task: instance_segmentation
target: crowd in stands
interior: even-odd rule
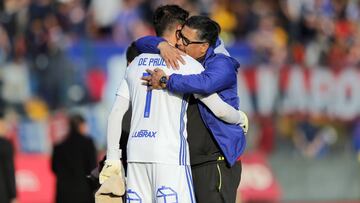
[[[75,89],[68,91],[76,84],[80,86],[86,83],[85,70],[70,60],[66,54],[68,48],[77,43],[92,43],[97,42],[114,44],[120,47],[126,47],[131,41],[146,35],[155,35],[151,23],[152,13],[157,6],[171,1],[161,0],[6,0],[2,0],[0,4],[0,97],[2,105],[14,109],[20,115],[36,119],[45,118],[54,111],[76,105],[85,104],[99,101],[84,91],[84,97],[78,98],[80,92]],[[281,68],[291,64],[297,64],[306,69],[323,68],[335,71],[350,67],[358,67],[360,60],[360,1],[356,0],[175,0],[170,3],[175,3],[188,10],[192,14],[204,14],[208,15],[219,23],[222,29],[221,37],[230,50],[241,48],[246,51],[246,61],[242,64],[242,68],[250,68],[265,64],[275,68]],[[263,125],[262,131],[274,131]],[[95,76],[100,80],[107,77]]]

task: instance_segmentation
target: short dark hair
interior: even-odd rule
[[[209,17],[205,16],[191,16],[184,24],[184,25],[197,30],[198,38],[200,40],[208,42],[211,46],[215,46],[217,40],[220,33],[221,29],[218,23],[210,19]]]
[[[71,115],[70,114],[69,123],[69,132],[70,136],[74,136],[82,134],[81,133],[79,129],[79,126],[87,121],[85,119],[81,114],[75,113]]]
[[[155,30],[157,36],[162,36],[166,30],[169,30],[173,28],[177,25],[175,24],[179,24],[183,25],[188,17],[189,16],[189,12],[183,9],[177,5],[164,5],[166,6],[161,6],[156,9],[154,13],[153,20],[153,22]]]
[[[139,55],[140,55],[140,53],[136,47],[135,42],[132,42],[129,47],[128,47],[126,51],[126,55],[127,63],[130,64],[134,59],[135,58]]]

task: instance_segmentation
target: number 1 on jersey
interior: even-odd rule
[[[151,101],[152,95],[152,90],[147,90],[146,99],[144,113],[144,118],[149,118],[150,114]],[[144,75],[142,76],[150,76],[150,74],[146,72],[142,74]]]

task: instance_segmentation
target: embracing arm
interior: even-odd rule
[[[159,54],[160,52],[160,50],[158,48],[159,43],[164,41],[166,40],[161,37],[150,36],[147,36],[140,38],[137,40],[135,42],[136,47],[140,53],[152,53]]]
[[[194,96],[197,98],[202,102],[212,111],[215,116],[224,121],[228,123],[235,124],[239,124],[241,120],[240,114],[239,114],[238,110],[237,110],[230,105],[225,102],[220,98],[218,94],[215,93],[208,96],[196,95]]]
[[[220,98],[218,94],[217,93],[206,96],[204,96],[195,94],[194,96],[206,105],[212,112],[216,117],[223,121],[231,124],[235,124],[240,125],[243,129],[245,134],[247,133],[249,124],[248,125],[248,120],[247,116],[243,111],[239,110],[237,110],[230,105],[225,102]]]
[[[207,68],[203,72],[199,74],[186,75],[174,74],[170,75],[167,85],[168,90],[172,92],[185,93],[192,93],[208,95],[209,94],[220,91],[227,88],[232,84],[236,83],[236,72],[234,66],[229,59],[224,58],[220,58],[210,63]]]
[[[179,61],[183,64],[185,64],[185,62],[181,56],[185,54],[182,52],[173,45],[169,44],[164,38],[160,37],[151,36],[147,36],[139,39],[135,41],[135,43],[136,47],[140,53],[149,53],[160,54],[164,60],[168,68],[172,67],[174,69],[178,69],[179,67]]]

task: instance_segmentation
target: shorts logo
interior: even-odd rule
[[[136,131],[132,136],[132,137],[137,138],[155,138],[157,133],[156,131],[142,130],[138,131]]]
[[[178,203],[178,196],[176,192],[176,191],[169,187],[162,186],[161,188],[158,188],[156,195],[157,201],[155,202],[162,203]]]
[[[129,188],[126,192],[126,203],[142,203],[142,200],[140,196],[134,191],[130,189]]]

